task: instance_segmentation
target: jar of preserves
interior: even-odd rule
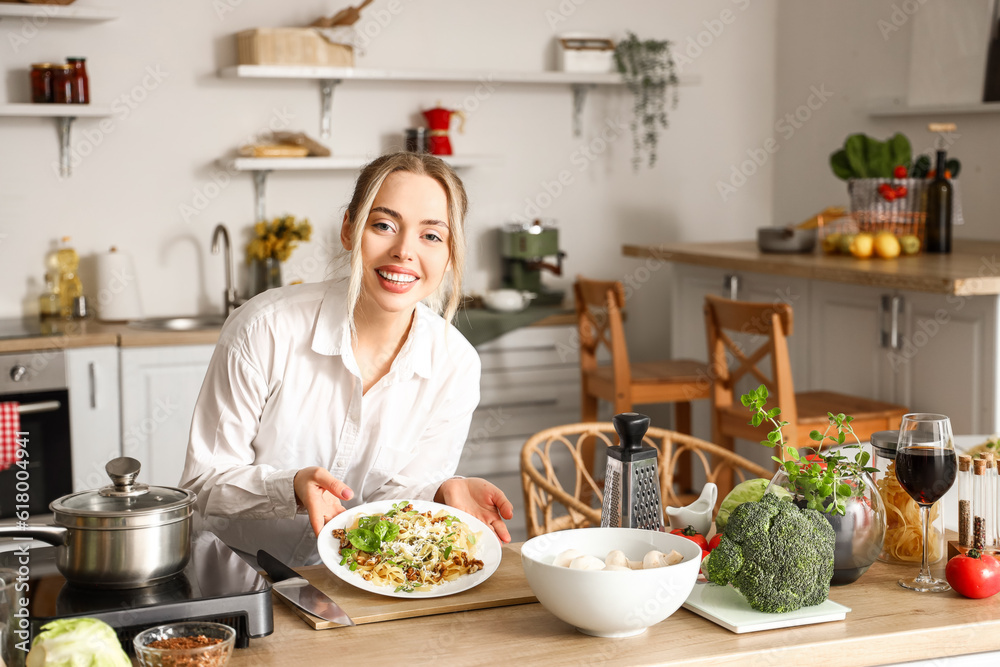
[[[75,102],[74,95],[74,90],[75,68],[71,65],[52,65],[53,77],[53,101],[58,104],[66,104]]]
[[[32,103],[51,103],[54,101],[53,78],[55,65],[51,63],[35,63],[31,65],[30,76]]]
[[[873,475],[886,511],[886,528],[882,551],[878,558],[882,562],[897,564],[920,564],[922,556],[923,537],[920,508],[896,479],[895,466],[898,431],[890,430],[876,432],[871,435],[872,457],[872,466],[879,470]],[[929,522],[928,563],[935,563],[946,557],[946,546],[943,503],[934,503],[930,510]]]
[[[90,102],[89,89],[89,79],[85,64],[85,58],[79,57],[68,57],[66,62],[74,68],[73,89],[73,103],[87,104]]]

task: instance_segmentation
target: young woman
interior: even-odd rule
[[[510,519],[514,508],[499,489],[482,479],[453,478],[479,396],[480,361],[474,349],[449,322],[459,303],[464,262],[466,195],[460,180],[446,163],[429,155],[398,153],[380,157],[362,169],[342,224],[341,241],[350,258],[350,279],[269,290],[236,310],[225,325],[196,405],[182,485],[196,492],[202,523],[232,547],[251,554],[262,548],[293,566],[318,562],[315,537],[326,523],[349,506],[384,499],[431,499],[469,512],[492,527],[504,542],[511,539],[502,519]]]

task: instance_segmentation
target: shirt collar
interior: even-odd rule
[[[331,281],[323,299],[315,326],[311,349],[317,353],[332,356],[338,355],[353,360],[350,326],[347,317],[347,281]],[[401,380],[407,380],[414,374],[427,378],[431,376],[433,347],[433,312],[422,303],[418,303],[407,339],[396,358],[389,373]]]

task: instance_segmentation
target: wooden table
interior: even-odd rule
[[[234,651],[231,666],[348,664],[565,665],[808,665],[812,667],[866,666],[1000,650],[1000,597],[969,601],[952,592],[941,594],[918,594],[900,588],[895,581],[917,569],[911,566],[892,566],[877,562],[856,584],[832,589],[830,598],[852,608],[845,621],[736,635],[682,608],[641,635],[623,639],[601,639],[582,634],[550,614],[538,603],[453,613],[317,631],[310,628],[281,601],[274,600],[274,634],[251,642],[250,648]],[[323,565],[299,569],[307,578],[323,571]]]

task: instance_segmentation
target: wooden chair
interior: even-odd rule
[[[618,444],[618,440],[612,422],[592,422],[553,427],[535,434],[523,446],[521,456],[521,474],[529,538],[557,530],[600,525],[603,489],[585,464],[584,442],[600,442],[604,447]],[[644,439],[645,443],[657,448],[661,491],[664,506],[680,507],[692,503],[698,494],[680,492],[675,488],[681,459],[699,461],[706,481],[718,483],[719,478],[731,479],[734,475],[740,480],[761,477],[771,477],[772,472],[719,446],[688,435],[650,426]]]
[[[574,288],[580,344],[581,386],[581,422],[595,422],[598,418],[598,399],[612,403],[615,414],[632,411],[635,405],[655,403],[673,403],[675,416],[674,427],[676,431],[691,434],[691,400],[711,398],[711,384],[707,364],[687,359],[630,363],[624,332],[622,313],[625,304],[624,287],[620,281],[594,281],[578,276]],[[598,365],[597,356],[602,346],[610,352],[611,364]],[[589,446],[585,449],[586,461],[591,461],[594,449]],[[594,473],[591,465],[587,471]],[[683,481],[690,483],[690,476]]]
[[[749,424],[750,412],[739,400],[736,384],[743,378],[749,376],[755,378],[754,385],[763,384],[769,389],[768,407],[781,407],[780,419],[789,422],[782,430],[786,444],[799,448],[810,446],[809,433],[814,430],[824,432],[828,424],[827,412],[842,413],[855,417],[851,425],[863,444],[874,431],[898,429],[901,418],[908,410],[904,406],[828,391],[794,392],[787,342],[793,330],[793,316],[791,306],[781,303],[759,303],[735,301],[708,295],[704,307],[708,340],[709,361],[713,380],[712,399],[713,441],[729,449],[733,448],[734,437],[760,442],[769,430],[763,425],[755,428]],[[767,337],[756,351],[747,351],[731,337],[730,332]],[[760,370],[760,362],[770,355],[770,377]],[[735,367],[730,368],[729,355],[735,360]]]

